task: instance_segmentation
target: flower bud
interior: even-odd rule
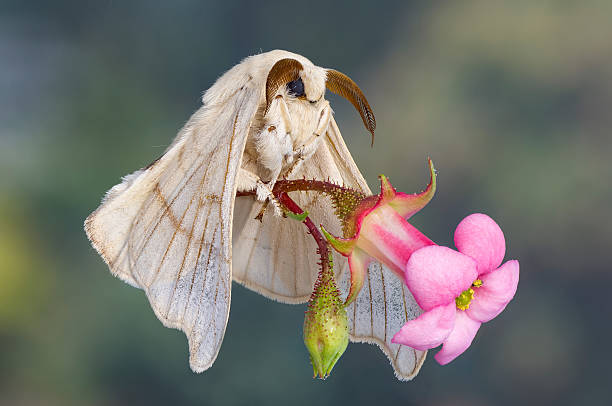
[[[326,273],[320,275],[317,281],[306,312],[304,324],[304,342],[309,352],[314,372],[314,377],[325,379],[348,346],[348,325],[347,314],[332,274]]]

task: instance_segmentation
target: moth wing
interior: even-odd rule
[[[296,221],[275,217],[267,209],[262,222],[253,219],[262,207],[248,197],[237,198],[235,213],[234,268],[234,280],[270,298],[287,303],[303,303],[309,299],[319,268],[314,239],[306,234],[303,225]],[[389,359],[399,380],[410,380],[417,374],[425,358],[426,352],[391,343],[391,338],[406,322],[418,316],[422,312],[402,281],[392,272],[376,261],[369,266],[368,278],[355,302],[347,308],[351,341],[377,344]],[[332,117],[328,131],[310,161],[304,163],[300,172],[291,178],[328,179],[335,183],[351,187],[370,196],[371,192],[348,150],[336,123]],[[292,198],[307,212],[316,224],[323,224],[336,235],[342,235],[341,226],[328,199],[320,195],[301,192],[292,194]],[[350,281],[350,273],[347,260],[334,251],[334,261],[337,281],[343,297],[347,297]]]
[[[203,107],[195,113],[163,156],[148,167],[124,178],[124,182],[109,191],[101,206],[87,218],[85,225],[87,234],[93,245],[110,267],[112,273],[129,283],[144,290],[156,315],[165,326],[182,330],[188,336],[191,368],[198,373],[210,367],[216,358],[223,338],[229,313],[231,294],[231,243],[232,217],[236,185],[235,183],[251,121],[256,111],[259,94],[255,89],[244,86],[241,90],[228,97],[225,102]]]
[[[422,312],[416,303],[412,295],[400,278],[386,267],[378,262],[374,262],[369,265],[367,276],[361,291],[354,302],[346,307],[349,324],[350,340],[354,342],[364,342],[378,345],[388,358],[394,370],[396,377],[400,380],[410,380],[417,375],[425,359],[427,351],[419,351],[409,347],[390,342],[392,338],[406,322],[419,316]],[[350,276],[347,272],[338,280],[339,289],[345,298],[348,294],[350,283]]]

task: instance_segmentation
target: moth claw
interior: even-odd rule
[[[269,201],[266,200],[262,206],[259,212],[255,218],[254,219],[259,221],[262,222],[263,222],[263,216],[266,209],[268,205]]]
[[[256,197],[258,201],[265,202],[269,197],[273,196],[271,188],[265,183],[260,181],[257,182],[256,193]]]
[[[257,184],[256,192],[256,196],[258,201],[264,202],[264,206],[262,208],[260,212],[256,217],[256,219],[262,220],[264,211],[267,207],[269,202],[271,202],[274,209],[274,216],[282,216],[282,211],[280,203],[278,202],[273,193],[271,188],[267,184],[260,181]]]
[[[278,217],[282,217],[283,213],[280,204],[276,199],[274,196],[272,196],[269,201],[271,201],[274,208],[274,215]]]

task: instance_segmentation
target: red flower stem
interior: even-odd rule
[[[297,179],[289,180],[283,179],[277,181],[274,186],[272,192],[274,196],[283,207],[295,214],[303,214],[304,212],[294,200],[289,197],[288,192],[305,191],[313,191],[325,194],[329,196],[334,200],[336,208],[336,215],[342,219],[356,207],[366,196],[362,193],[353,189],[337,185],[331,182],[317,180]],[[303,221],[307,228],[309,233],[313,236],[318,247],[318,252],[321,258],[321,267],[320,276],[330,277],[333,279],[332,259],[327,241],[322,235],[317,227],[308,216]],[[237,192],[235,196],[255,196],[255,191],[249,191],[247,192]]]
[[[347,194],[362,199],[367,196],[356,190],[325,181],[315,180],[299,179],[289,180],[281,179],[276,182],[272,191],[274,195],[278,198],[279,194],[284,192],[305,191],[313,191],[330,195]],[[255,191],[244,191],[242,192],[237,192],[235,196],[255,196]]]
[[[311,217],[306,217],[303,222],[306,226],[309,232],[313,237],[318,247],[318,252],[321,258],[321,272],[326,273],[329,269],[329,249],[327,241],[323,237],[319,230],[310,218]],[[284,207],[296,214],[302,214],[304,212],[290,196],[285,192],[279,192],[277,198]]]
[[[361,197],[366,197],[361,193],[356,191],[356,190],[334,184],[335,183],[317,180],[296,179],[294,180],[279,180],[276,182],[273,190],[275,194],[281,192],[304,191],[316,191],[321,193],[332,194],[340,192],[341,193],[348,193],[353,195],[357,195]]]
[[[329,193],[334,190],[350,190],[327,182],[310,180],[279,180],[275,185],[273,192],[277,200],[288,210],[297,215],[305,213],[294,200],[290,198],[287,192],[294,191],[303,191],[312,190],[324,193]],[[330,270],[330,253],[327,241],[323,237],[319,230],[308,216],[303,221],[309,232],[313,237],[318,247],[318,252],[321,258],[321,274],[328,274]],[[244,192],[237,192],[235,196],[255,196],[255,191],[246,191]]]

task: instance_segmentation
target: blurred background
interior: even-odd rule
[[[329,404],[362,404],[400,402],[404,405],[608,404],[610,397],[611,284],[612,118],[612,2],[604,1],[327,2],[163,1],[0,1],[0,405]],[[359,82],[375,112],[378,124],[374,149],[354,109],[344,100],[331,96],[336,118],[357,163],[375,190],[377,174],[384,172],[401,192],[421,191],[427,181],[426,157],[432,156],[440,175],[435,200],[412,222],[438,243],[451,244],[454,227],[466,214],[483,211],[492,216],[506,233],[509,258],[521,259],[521,280],[517,295],[504,313],[480,330],[471,349],[444,368],[430,357],[412,382],[397,382],[385,355],[374,345],[351,344],[327,381],[314,380],[301,335],[304,307],[277,304],[235,284],[228,330],[217,361],[210,370],[197,376],[189,370],[186,338],[178,331],[164,328],[155,317],[143,293],[114,278],[88,242],[81,226],[85,217],[97,207],[104,192],[129,173],[157,158],[198,105],[201,94],[225,71],[246,56],[279,47],[305,55],[317,65],[336,68]]]

